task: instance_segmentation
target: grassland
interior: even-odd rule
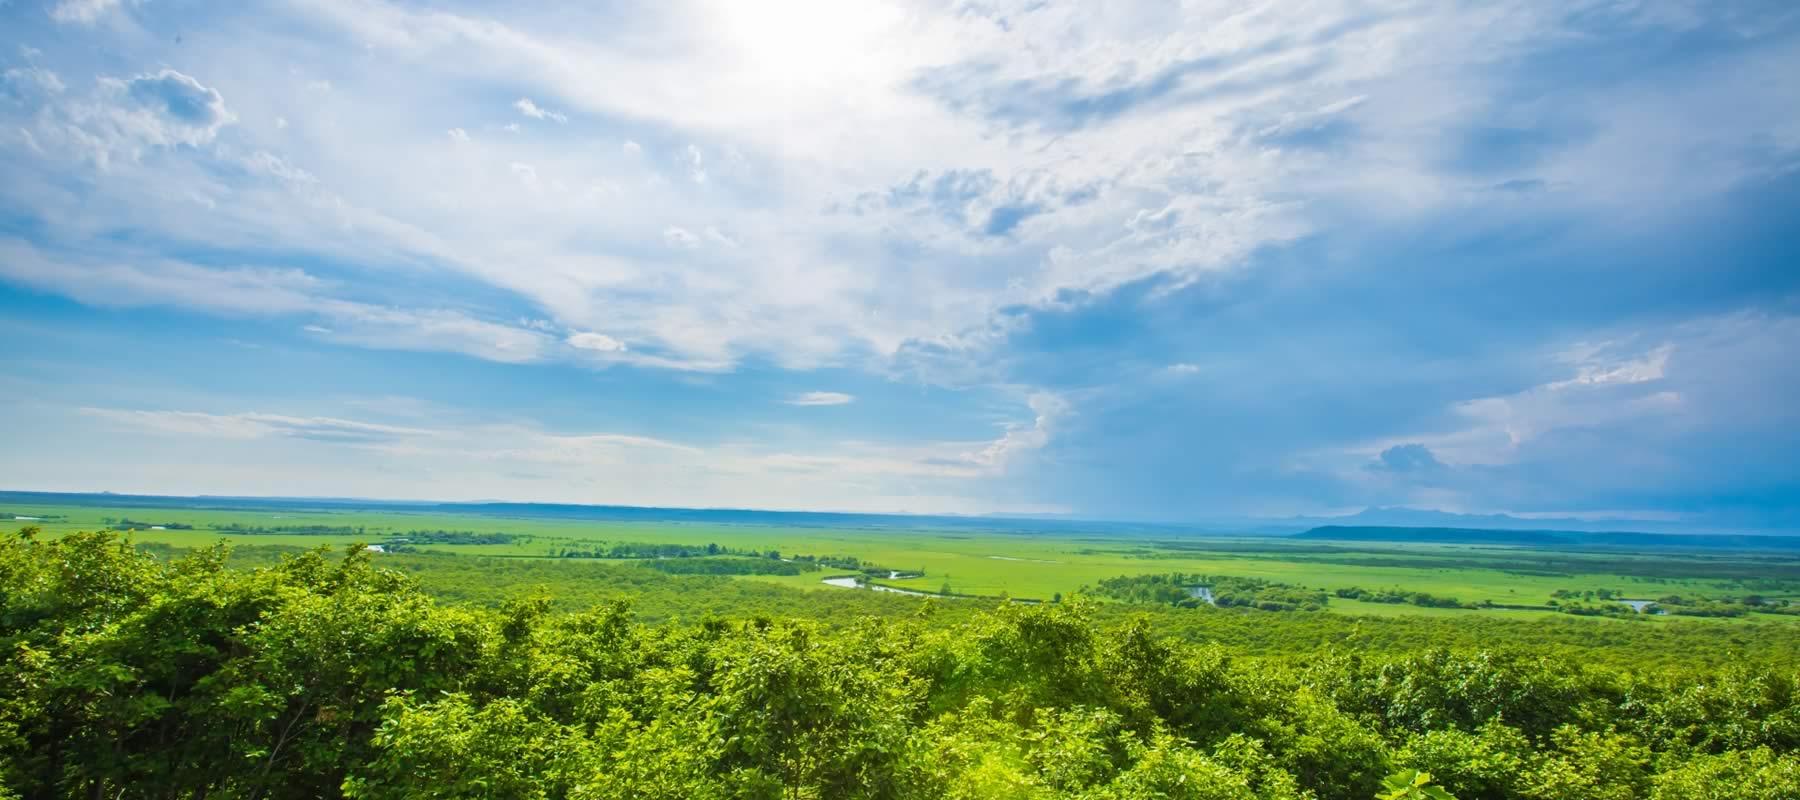
[[[433,553],[547,561],[568,550],[618,543],[716,545],[742,551],[853,557],[867,564],[923,573],[923,577],[875,582],[920,591],[1047,600],[1117,576],[1175,572],[1263,579],[1332,591],[1345,588],[1396,589],[1516,608],[1469,610],[1331,599],[1331,613],[1373,616],[1486,616],[1524,618],[1552,616],[1553,592],[1608,588],[1638,599],[1677,593],[1726,594],[1753,592],[1768,598],[1800,600],[1800,558],[1762,554],[1658,554],[1548,551],[1528,548],[1301,542],[1278,537],[1123,534],[1110,529],[1039,531],[873,527],[848,527],[586,520],[466,513],[424,513],[371,507],[196,508],[41,504],[0,506],[0,526],[38,526],[51,536],[110,527],[134,530],[135,541],[190,549],[228,541],[240,546],[335,547],[404,539],[418,530],[510,535],[506,543],[416,545]],[[783,576],[749,575],[737,578],[825,592],[855,591],[822,585],[826,571]],[[1757,621],[1794,621],[1792,616],[1753,614]]]

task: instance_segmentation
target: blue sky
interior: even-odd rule
[[[1773,530],[1800,523],[1800,8],[1786,2],[978,2],[821,1],[496,4],[329,0],[228,4],[159,0],[0,1],[0,486],[17,489],[518,500],[828,510],[1052,514],[1163,520],[1349,513],[1372,505]]]

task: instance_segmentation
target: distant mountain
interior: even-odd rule
[[[546,503],[397,501],[363,499],[199,496],[188,497],[103,493],[73,493],[0,491],[0,512],[8,506],[65,505],[135,508],[255,511],[310,510],[344,512],[375,509],[386,513],[449,513],[523,519],[539,519],[856,529],[918,530],[923,529],[980,531],[1011,534],[1045,533],[1106,535],[1139,534],[1174,536],[1189,532],[1192,528],[1164,523],[1095,521],[1056,516],[1030,517],[927,515],[764,510],[720,508],[682,508]]]
[[[1296,517],[1280,520],[1263,520],[1263,527],[1287,527],[1291,533],[1322,526],[1425,528],[1447,528],[1473,530],[1600,532],[1627,530],[1658,533],[1696,533],[1694,523],[1623,519],[1581,519],[1565,517],[1526,518],[1501,513],[1489,514],[1466,514],[1401,507],[1372,507],[1352,515],[1333,517]]]
[[[1481,529],[1466,528],[1332,525],[1317,527],[1295,534],[1289,538],[1313,541],[1341,541],[1407,543],[1480,544],[1556,548],[1585,548],[1786,551],[1800,551],[1800,536],[1721,534],[1685,534],[1609,531],[1602,532],[1582,531]]]

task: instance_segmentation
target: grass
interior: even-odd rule
[[[1553,553],[1513,548],[1440,545],[1374,545],[1299,543],[1257,536],[1139,540],[1106,533],[1031,534],[933,530],[859,529],[706,524],[616,522],[340,509],[246,510],[35,505],[0,509],[11,514],[46,518],[40,521],[0,520],[0,526],[40,525],[51,536],[106,527],[108,519],[191,525],[195,530],[138,530],[136,540],[188,548],[209,546],[223,539],[244,544],[342,548],[356,542],[377,542],[420,529],[514,534],[523,538],[508,544],[429,544],[427,549],[466,555],[547,558],[562,548],[604,542],[707,544],[787,554],[854,556],[865,563],[926,573],[921,579],[880,581],[898,587],[937,592],[947,584],[956,593],[1047,600],[1115,576],[1173,572],[1257,578],[1330,590],[1353,587],[1424,592],[1468,602],[1545,606],[1556,590],[1616,589],[1631,597],[1654,597],[1671,593],[1748,593],[1741,584],[1717,577],[1680,577],[1681,570],[1705,565],[1716,573],[1787,578],[1779,587],[1757,586],[1756,592],[1772,598],[1800,598],[1800,561],[1757,557]],[[1380,604],[1333,598],[1328,609],[1337,614],[1373,616],[1452,616],[1478,614],[1526,618],[1559,616],[1552,610],[1463,610]],[[217,529],[230,525],[360,527],[361,534],[233,533]],[[745,576],[741,578],[823,591],[848,591],[820,584],[829,571],[793,576]],[[1772,620],[1795,621],[1794,617],[1756,615]]]

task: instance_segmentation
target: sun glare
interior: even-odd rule
[[[898,23],[903,15],[890,4],[868,0],[782,0],[775,2],[722,4],[717,36],[740,60],[741,66],[755,79],[778,81],[788,85],[822,85],[835,82],[847,74],[865,74],[873,65],[882,41],[881,33]]]

